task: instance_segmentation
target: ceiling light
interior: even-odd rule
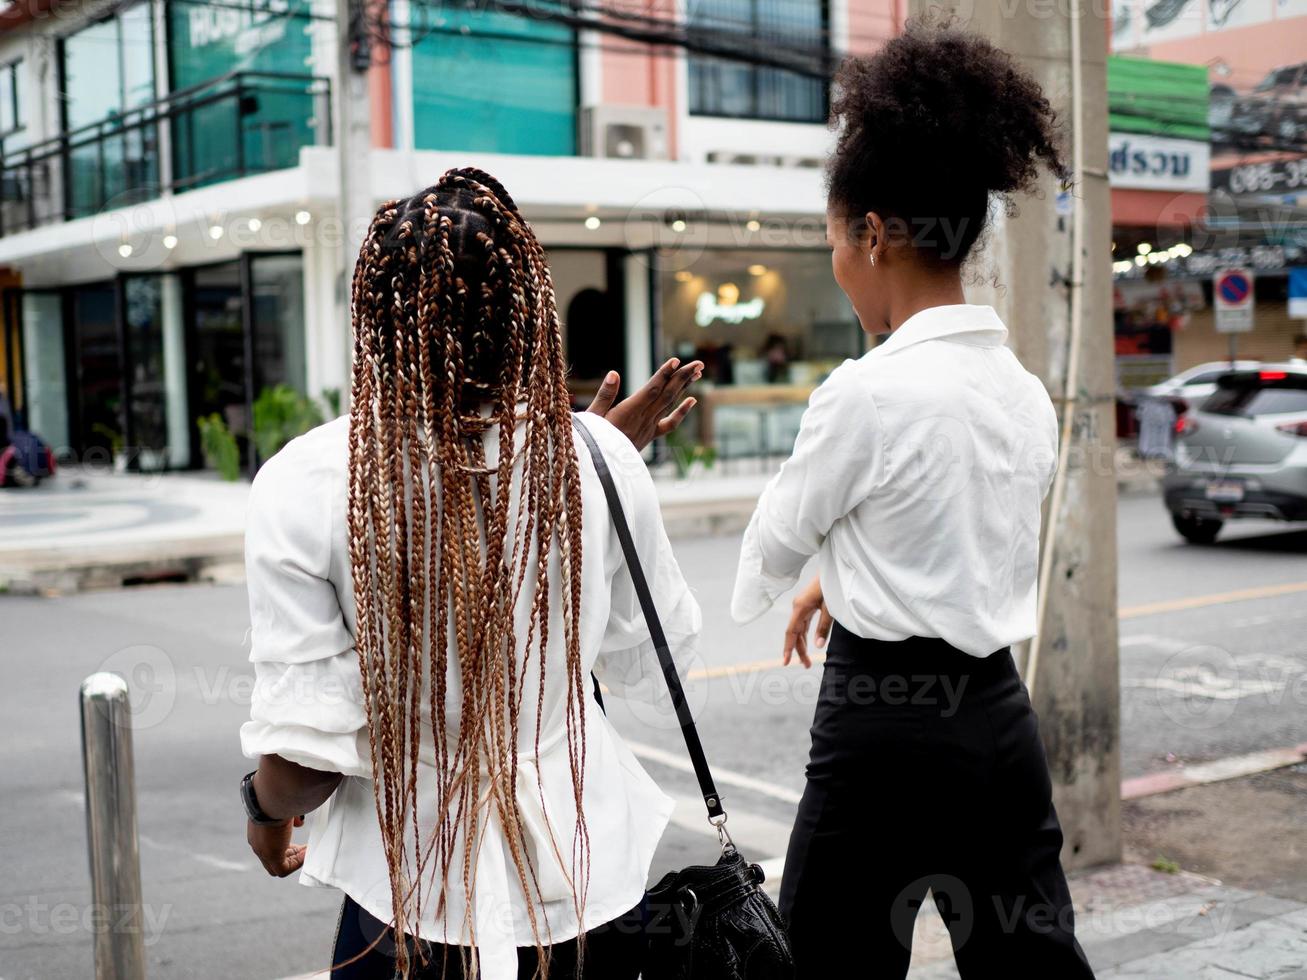
[[[682,283],[691,281],[693,278],[693,274],[688,270],[680,270],[675,273],[675,280]]]
[[[756,277],[764,275],[767,271],[767,267],[762,264],[753,264],[748,267],[749,274]]]
[[[124,242],[118,246],[118,254],[123,258],[127,258],[131,256],[133,252],[133,248],[131,244]]]
[[[248,227],[251,232],[257,232],[261,229],[262,225],[261,219],[254,217],[248,220]]]
[[[211,239],[216,240],[220,239],[224,233],[223,226],[214,224],[209,229],[209,234]]]
[[[747,231],[756,232],[760,230],[761,226],[760,222],[755,219],[750,219],[746,224]]]
[[[176,247],[178,240],[176,236],[172,234],[168,234],[162,237],[162,243],[165,248],[170,250]]]
[[[309,211],[305,210],[299,210],[295,215],[295,219],[296,223],[302,226],[307,224],[311,221],[312,217]]]
[[[1137,251],[1139,255],[1146,255],[1150,253],[1152,249],[1151,243],[1146,242],[1140,242],[1137,247]]]
[[[597,230],[601,225],[601,221],[597,216],[591,215],[584,220],[584,225],[589,231]]]
[[[685,220],[677,218],[671,224],[672,230],[678,233],[684,232],[687,226]]]

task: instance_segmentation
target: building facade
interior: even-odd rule
[[[664,356],[701,357],[709,364],[699,436],[727,454],[787,449],[809,391],[840,360],[865,349],[855,316],[828,273],[821,163],[829,146],[827,84],[804,74],[712,57],[699,46],[653,45],[492,4],[466,6],[407,0],[360,6],[329,0],[130,0],[124,3],[38,3],[0,11],[0,275],[4,300],[0,379],[21,420],[67,454],[146,469],[203,466],[199,420],[218,416],[236,436],[250,465],[261,396],[282,385],[334,407],[349,381],[347,273],[366,210],[427,185],[451,165],[480,165],[506,183],[549,252],[578,402],[584,402],[609,366],[638,381]],[[681,23],[687,37],[765,47],[770,42],[826,53],[871,50],[902,28],[903,0],[718,0],[690,5],[650,0],[641,23]],[[361,118],[368,132],[363,149],[335,135]]]
[[[1307,319],[1291,315],[1288,299],[1291,268],[1307,266],[1307,3],[1302,0],[1213,0],[1172,3],[1114,0],[1112,45],[1119,83],[1111,92],[1114,139],[1133,140],[1141,163],[1159,162],[1160,171],[1146,167],[1128,190],[1113,172],[1113,207],[1118,369],[1123,388],[1139,387],[1195,365],[1232,356],[1278,362],[1291,356],[1294,337],[1307,330]],[[1214,273],[1231,267],[1252,271],[1256,298],[1252,331],[1232,336],[1218,332],[1212,299]],[[1118,134],[1117,119],[1145,120],[1142,133]],[[1168,167],[1183,160],[1189,184]],[[1205,119],[1194,117],[1200,101]]]

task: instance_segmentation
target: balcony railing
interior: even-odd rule
[[[112,116],[29,147],[0,153],[0,235],[85,216],[155,198],[167,191],[182,192],[229,179],[296,166],[301,146],[331,144],[330,82],[326,77],[240,71]]]

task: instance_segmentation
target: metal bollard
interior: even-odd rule
[[[88,676],[79,688],[89,853],[95,915],[94,952],[96,980],[142,980],[145,976],[144,925],[134,789],[134,772],[131,733],[131,709],[126,681],[117,674],[102,672]]]

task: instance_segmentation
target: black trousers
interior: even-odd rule
[[[936,638],[886,642],[861,639],[836,624],[832,630],[813,727],[807,781],[786,857],[780,907],[789,925],[799,980],[899,980],[908,972],[914,920],[929,889],[948,929],[962,979],[1080,980],[1094,976],[1074,935],[1072,906],[1059,858],[1063,837],[1051,799],[1051,782],[1034,712],[1007,648],[984,659],[970,657]]]
[[[580,972],[577,968],[577,943],[574,939],[549,946],[549,980],[637,980],[643,965],[646,942],[643,903],[626,914],[587,932]],[[395,972],[393,932],[346,895],[341,911],[332,963],[331,980],[394,980]],[[462,949],[424,941],[421,945],[427,959],[425,967],[418,968],[416,958],[411,980],[464,980]],[[536,974],[539,958],[535,947],[518,947],[518,980],[531,980]],[[416,945],[409,939],[411,950]]]

